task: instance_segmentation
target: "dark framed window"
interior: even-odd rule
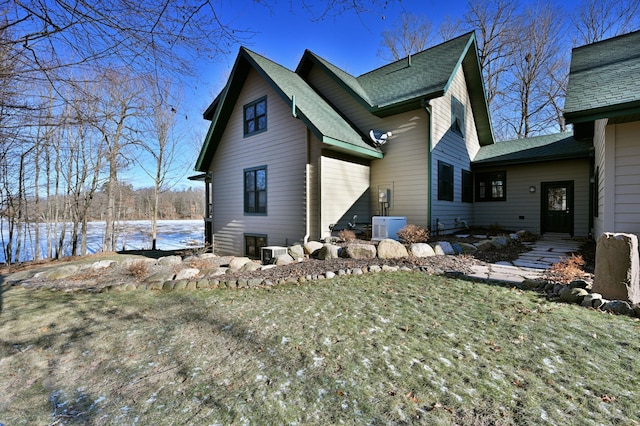
[[[471,172],[466,170],[461,170],[461,179],[462,185],[461,190],[462,194],[461,197],[461,201],[467,203],[473,203],[473,176]]]
[[[465,135],[465,127],[464,123],[465,115],[465,108],[463,104],[454,97],[452,95],[451,114],[452,119],[451,128],[452,130],[457,133],[464,137]]]
[[[454,197],[454,179],[453,166],[449,164],[442,161],[438,161],[438,200],[453,201]]]
[[[267,246],[267,235],[255,234],[244,234],[245,252],[245,256],[256,259],[261,257],[261,249]]]
[[[475,197],[475,201],[506,201],[506,171],[498,171],[500,172],[480,173],[475,175],[476,181],[475,190],[476,188]]]
[[[244,106],[244,135],[248,136],[268,130],[267,129],[267,99],[266,96]]]
[[[250,214],[267,214],[267,167],[265,166],[258,167],[244,170],[244,212]]]

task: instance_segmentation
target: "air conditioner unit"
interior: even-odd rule
[[[262,247],[261,252],[261,260],[263,264],[270,264],[274,263],[277,256],[287,254],[289,250],[285,247],[277,246],[269,246],[265,247]]]
[[[400,230],[405,227],[407,222],[406,217],[390,216],[374,216],[372,219],[372,240],[377,241],[387,238],[397,240],[399,239],[397,233]]]

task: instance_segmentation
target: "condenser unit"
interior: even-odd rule
[[[269,246],[261,248],[261,260],[263,264],[270,264],[274,263],[277,256],[287,254],[289,250],[285,247],[277,246]]]
[[[397,240],[399,239],[397,233],[399,231],[406,226],[407,221],[406,217],[390,216],[374,216],[372,219],[372,240],[377,241],[387,238]]]

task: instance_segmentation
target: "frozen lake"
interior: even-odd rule
[[[202,219],[195,220],[158,220],[157,248],[161,250],[171,250],[192,247],[200,247],[204,245],[204,223]],[[150,249],[152,244],[151,237],[151,221],[127,221],[118,223],[118,250],[139,250]],[[87,253],[101,252],[105,229],[105,222],[92,222],[88,224]],[[23,237],[20,261],[32,260],[35,253],[34,246],[35,224],[30,227],[28,234]],[[5,263],[4,247],[8,238],[6,221],[2,225],[0,263]],[[42,253],[46,253],[46,224],[40,224],[40,245]],[[69,235],[68,234],[64,246],[65,252],[69,253],[70,249]],[[67,224],[67,235],[72,227]],[[15,250],[16,241],[13,245]],[[58,224],[59,228],[63,225]]]

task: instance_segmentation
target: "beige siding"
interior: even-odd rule
[[[428,226],[428,131],[429,121],[427,113],[421,109],[384,118],[380,118],[371,114],[360,104],[343,90],[338,84],[317,68],[313,68],[309,74],[309,82],[361,131],[366,134],[373,128],[385,131],[390,131],[394,134],[383,147],[384,158],[372,161],[370,174],[371,200],[370,215],[380,215],[377,192],[382,189],[391,189],[391,202],[387,215],[406,216],[409,223]]]
[[[433,181],[432,190],[432,229],[435,229],[435,222],[437,218],[447,228],[454,228],[456,219],[461,219],[472,225],[473,211],[473,203],[462,203],[461,198],[462,190],[462,170],[471,170],[470,163],[477,153],[480,147],[465,79],[463,69],[459,68],[447,93],[443,96],[432,101],[433,121],[433,139],[432,162],[433,166],[432,177]],[[454,201],[444,201],[438,200],[438,160],[454,166]],[[452,115],[451,101],[452,96],[465,105],[465,128],[464,137],[451,130]]]
[[[606,217],[605,208],[607,193],[612,194],[614,191],[607,191],[607,183],[611,181],[611,178],[608,178],[605,164],[606,160],[605,141],[605,128],[608,120],[599,120],[595,121],[594,138],[595,171],[598,170],[598,198],[597,202],[598,208],[598,215],[594,217],[594,225],[593,236],[596,238],[603,233],[606,227],[609,227],[605,223]]]
[[[541,182],[566,181],[574,181],[574,236],[587,236],[589,232],[589,216],[590,212],[589,197],[589,160],[573,160],[559,161],[477,170],[477,172],[492,171],[506,171],[506,191],[507,201],[483,202],[474,203],[475,213],[474,224],[479,226],[498,225],[505,229],[514,230],[528,230],[537,234],[541,233]],[[528,188],[533,185],[537,188],[535,193],[530,193]]]
[[[619,232],[640,234],[640,122],[634,122],[615,125],[615,203],[614,228],[615,232]]]
[[[267,234],[269,245],[282,245],[302,240],[305,234],[305,172],[307,160],[307,144],[306,127],[298,120],[291,116],[291,110],[261,77],[253,69],[247,78],[210,167],[213,174],[214,196],[214,224],[215,244],[214,249],[217,254],[244,254],[244,234]],[[243,170],[259,166],[267,166],[267,215],[244,215]],[[267,131],[244,138],[243,133],[243,105],[267,95]]]
[[[322,234],[321,229],[321,213],[320,194],[321,190],[320,177],[321,141],[308,130],[309,150],[308,164],[309,176],[309,185],[310,203],[308,207],[309,222],[309,240],[316,240],[320,239]]]
[[[369,166],[329,157],[323,156],[320,160],[321,188],[320,192],[321,214],[320,222],[321,238],[331,235],[329,224],[336,224],[337,228],[345,228],[354,215],[358,216],[356,223],[369,223],[369,178],[370,170]]]

